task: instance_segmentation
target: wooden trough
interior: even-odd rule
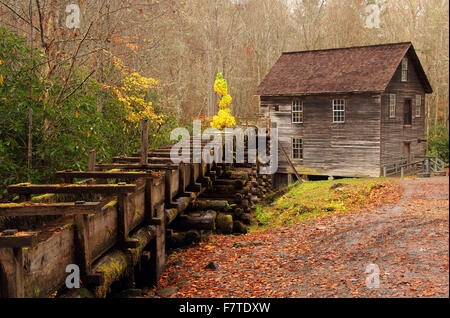
[[[166,226],[185,210],[204,188],[198,181],[206,176],[211,165],[178,163],[174,164],[166,157],[155,157],[149,160],[147,147],[142,146],[140,155],[130,159],[108,164],[95,164],[95,151],[90,153],[89,171],[60,171],[55,174],[64,180],[65,184],[42,185],[22,184],[9,186],[8,191],[20,195],[22,203],[0,204],[0,216],[61,216],[56,220],[34,232],[8,231],[0,232],[0,296],[9,298],[22,297],[47,297],[64,286],[67,275],[66,269],[67,265],[76,264],[80,268],[82,284],[90,289],[96,297],[106,297],[113,282],[125,277],[132,283],[133,277],[129,276],[143,255],[150,256],[149,271],[153,277],[153,281],[157,281],[164,268],[166,253],[165,248]],[[68,202],[36,203],[38,197],[31,197],[40,194],[54,194],[55,202],[58,195],[85,196],[96,196],[98,200],[91,202],[78,201]],[[88,179],[87,183],[73,183],[75,179]],[[147,145],[145,135],[141,143]],[[108,179],[117,183],[107,183]]]
[[[230,205],[241,204],[243,209],[237,207],[236,212],[249,212],[248,207],[253,190],[249,186],[249,174],[231,170],[234,164],[217,164],[172,162],[170,158],[170,148],[148,150],[148,124],[143,120],[142,127],[141,151],[128,157],[114,157],[112,163],[95,163],[95,150],[89,153],[88,171],[75,171],[67,170],[56,172],[56,176],[64,180],[64,184],[34,185],[25,183],[9,186],[8,191],[20,196],[21,203],[0,204],[0,216],[15,217],[46,216],[59,216],[46,225],[30,232],[17,230],[0,231],[0,297],[47,297],[64,286],[68,275],[67,266],[74,264],[79,266],[82,285],[92,291],[95,297],[105,297],[110,291],[112,284],[118,281],[126,281],[133,286],[136,265],[145,266],[152,282],[157,282],[166,262],[166,234],[172,233],[172,229],[167,230],[168,226],[178,224],[174,220],[187,220],[186,224],[205,227],[202,222],[207,221],[207,228],[214,228],[215,213],[198,216],[183,214],[187,209],[209,209],[226,210]],[[252,165],[247,171],[257,170]]]

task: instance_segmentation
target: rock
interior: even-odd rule
[[[218,265],[214,262],[212,261],[208,263],[209,264],[205,266],[205,269],[215,270],[219,269],[219,265]]]
[[[223,234],[231,234],[233,231],[233,217],[230,215],[222,214],[218,214],[216,220],[216,228],[218,233]]]
[[[178,292],[178,288],[176,287],[169,287],[161,290],[157,290],[156,292],[159,296],[164,297],[169,297],[177,293]]]
[[[235,208],[233,212],[233,218],[235,219],[239,219],[242,215],[244,212],[245,211],[241,208]]]
[[[170,247],[175,248],[177,248],[187,246],[195,243],[199,243],[201,239],[200,234],[199,232],[194,230],[189,230],[191,231],[174,233],[174,235],[169,239],[169,243]]]
[[[338,188],[342,188],[346,185],[342,183],[334,183],[330,186],[330,190],[333,190]]]
[[[241,215],[240,219],[244,224],[249,225],[251,224],[251,218],[249,213],[243,213],[245,214]]]
[[[248,232],[247,226],[242,223],[243,222],[238,221],[234,221],[233,224],[233,232],[236,233],[243,234],[247,234]]]

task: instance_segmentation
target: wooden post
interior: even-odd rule
[[[152,192],[153,181],[151,178],[147,178],[145,181],[145,220],[148,224],[152,218],[153,214],[152,208],[152,204],[151,200]]]
[[[185,174],[185,164],[182,162],[180,162],[179,167],[179,178],[180,182],[179,186],[180,190],[180,193],[184,194],[186,189]]]
[[[75,249],[76,254],[76,258],[81,270],[82,275],[86,275],[90,273],[91,269],[91,264],[89,240],[89,215],[75,215],[74,219],[76,231],[76,251]]]
[[[145,119],[141,121],[141,144],[140,163],[142,165],[147,165],[148,163],[148,119]]]
[[[404,168],[402,165],[401,170],[401,176],[403,179],[404,175]]]
[[[386,177],[387,175],[387,169],[385,165],[383,168],[383,176]]]
[[[427,176],[429,175],[430,171],[430,158],[426,158],[425,161],[425,172]]]
[[[96,170],[96,151],[95,149],[91,149],[89,153],[88,167],[88,171],[92,172]],[[97,178],[96,180],[95,178],[93,181],[94,184],[98,182]]]
[[[154,211],[155,215],[154,219],[159,221],[154,223],[156,228],[156,238],[151,241],[151,254],[152,258],[151,262],[152,272],[152,282],[156,284],[159,280],[160,276],[164,269],[165,265],[165,235],[166,237],[165,229],[165,205],[160,203]]]
[[[119,242],[123,242],[127,240],[128,236],[128,214],[126,208],[126,206],[127,194],[121,193],[122,194],[118,194],[118,203],[117,207],[118,211],[118,240]]]
[[[22,247],[19,248],[4,248],[0,249],[0,266],[2,266],[2,272],[0,273],[2,276],[1,282],[5,285],[1,286],[2,292],[7,294],[2,296],[6,298],[22,298],[25,296],[24,285],[24,265],[23,252]]]
[[[88,170],[89,171],[95,171],[96,157],[96,151],[95,149],[91,149],[89,153]]]

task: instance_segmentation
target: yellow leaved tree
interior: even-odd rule
[[[214,85],[214,90],[220,97],[218,114],[213,117],[213,120],[210,125],[214,128],[219,129],[230,128],[235,126],[236,124],[235,118],[231,115],[231,109],[227,107],[232,103],[232,97],[228,93],[228,87],[226,79],[224,79],[222,73],[218,73]]]
[[[109,55],[111,62],[114,66],[123,76],[123,78],[118,85],[103,85],[105,88],[110,89],[125,108],[127,112],[126,119],[133,123],[138,123],[143,119],[149,119],[152,123],[162,124],[164,116],[163,114],[158,114],[154,111],[153,104],[147,97],[147,93],[151,90],[157,88],[158,82],[156,79],[145,77],[136,72],[128,72],[120,59],[116,57],[111,53],[105,50],[104,52]]]

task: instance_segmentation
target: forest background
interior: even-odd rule
[[[97,159],[106,162],[113,156],[129,154],[139,148],[140,120],[147,117],[150,122],[150,146],[155,147],[167,143],[170,130],[178,126],[189,126],[194,118],[208,120],[217,112],[218,98],[214,91],[214,81],[220,71],[228,80],[228,92],[233,98],[231,108],[233,115],[239,118],[254,118],[258,116],[258,99],[254,94],[255,89],[276,61],[282,52],[409,41],[413,43],[434,90],[426,99],[426,132],[428,155],[439,156],[448,163],[449,123],[448,81],[449,77],[449,0],[388,0],[374,1],[352,0],[161,0],[157,1],[129,0],[0,0],[0,201],[8,199],[5,185],[27,181],[38,183],[55,181],[52,172],[62,169],[87,169],[89,149],[97,149]],[[73,16],[79,14],[79,26]],[[31,134],[31,146],[27,143]]]

